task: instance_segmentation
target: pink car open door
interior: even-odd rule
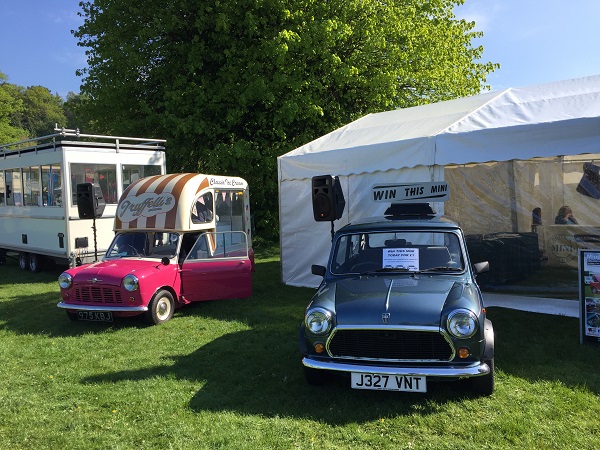
[[[249,255],[247,234],[240,231],[227,231],[225,232],[208,232],[200,235],[186,257],[182,265],[181,279],[182,285],[182,294],[187,301],[193,301],[216,300],[234,298],[243,298],[251,296],[252,288],[251,278],[252,274],[252,264]]]

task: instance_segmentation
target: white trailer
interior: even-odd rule
[[[77,130],[55,129],[55,134],[10,144],[0,145],[0,265],[5,263],[7,256],[16,255],[22,269],[37,272],[43,268],[45,262],[53,260],[58,264],[74,266],[94,261],[106,251],[114,236],[113,227],[118,201],[124,190],[132,183],[141,178],[166,173],[164,140],[80,134]],[[106,206],[101,217],[94,219],[80,219],[77,203],[77,184],[92,183],[100,186]]]

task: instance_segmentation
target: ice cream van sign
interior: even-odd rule
[[[122,222],[129,222],[142,217],[150,217],[166,213],[172,209],[176,204],[174,196],[169,193],[156,194],[154,193],[147,193],[133,197],[128,197],[119,204],[117,216]]]
[[[209,180],[209,185],[212,187],[242,187],[246,184],[238,179],[223,177],[211,177]]]

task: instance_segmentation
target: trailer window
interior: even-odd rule
[[[154,175],[161,175],[161,166],[157,165],[122,165],[122,175],[123,191],[132,183],[139,179]]]
[[[62,187],[60,166],[56,165],[47,165],[42,167],[42,202],[43,206],[62,206]]]
[[[19,168],[14,170],[8,170],[5,172],[6,180],[6,204],[12,206],[23,206],[23,201],[21,179],[21,174]]]
[[[118,196],[116,178],[116,165],[104,164],[89,164],[73,163],[71,166],[71,186],[72,204],[77,205],[77,184],[84,183],[97,183],[101,188],[105,203],[110,204],[116,204],[118,200]]]
[[[39,166],[34,166],[30,167],[22,168],[24,203],[25,206],[41,206],[41,194],[40,175]]]
[[[4,206],[6,204],[5,201],[5,189],[6,183],[5,185],[4,171],[0,171],[0,206]]]

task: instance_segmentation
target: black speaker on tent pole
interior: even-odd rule
[[[88,183],[81,183],[76,185],[78,214],[80,219],[93,219],[92,230],[93,228],[94,246],[94,251],[95,259],[97,262],[97,239],[96,218],[101,217],[105,208],[105,203],[101,188],[98,184]]]
[[[314,221],[333,221],[341,218],[345,207],[345,201],[339,178],[327,174],[322,176],[316,176],[312,178],[312,201],[314,217]]]

